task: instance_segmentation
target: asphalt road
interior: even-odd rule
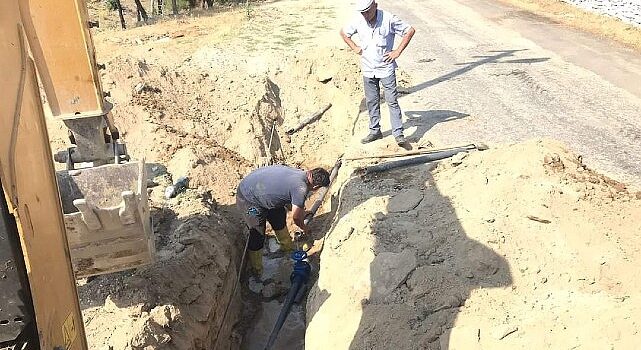
[[[406,118],[406,135],[417,141],[429,140],[441,145],[483,141],[490,143],[512,142],[535,138],[551,138],[559,140],[581,155],[588,166],[617,180],[631,184],[633,188],[641,188],[641,55],[610,42],[562,26],[540,17],[488,0],[413,0],[399,1],[381,0],[378,7],[396,14],[414,26],[418,32],[398,63],[409,78],[407,94],[400,99]]]

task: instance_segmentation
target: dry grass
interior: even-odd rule
[[[638,51],[641,51],[641,28],[628,24],[614,18],[585,11],[572,5],[556,0],[499,0],[499,1],[510,4],[562,24],[574,27],[597,35],[605,38],[612,39]]]

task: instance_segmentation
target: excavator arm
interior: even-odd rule
[[[73,266],[77,277],[89,276],[113,272],[142,266],[153,262],[155,249],[152,235],[147,195],[145,166],[144,161],[130,161],[125,145],[119,139],[119,133],[113,122],[110,103],[105,100],[100,81],[99,67],[96,63],[85,0],[10,0],[17,4],[17,17],[6,19],[20,26],[26,51],[35,64],[38,78],[46,97],[45,111],[50,112],[50,118],[63,122],[69,131],[70,146],[54,154],[54,160],[66,165],[66,169],[56,172]],[[19,70],[15,62],[4,66]],[[5,89],[16,88],[8,85]]]
[[[29,55],[22,24],[20,20],[18,3],[14,1],[1,1],[0,6],[0,74],[6,101],[0,105],[0,181],[2,185],[0,201],[0,278],[0,288],[2,295],[0,307],[0,347],[20,349],[87,349],[76,289],[56,182],[34,62]]]
[[[111,117],[109,104],[104,99],[99,78],[84,0],[2,0],[0,5],[0,85],[4,94],[0,109],[0,349],[26,349],[83,350],[87,347],[75,283],[76,278],[138,267],[153,262],[154,249],[147,198],[145,166],[143,161],[131,163]],[[71,145],[52,157],[45,119],[46,112],[49,117],[63,122],[69,130]],[[53,158],[66,164],[66,170],[55,171]],[[40,91],[45,91],[46,100],[44,104]]]

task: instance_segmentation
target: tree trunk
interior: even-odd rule
[[[178,15],[178,11],[177,0],[172,0],[172,7],[173,13],[174,15]]]
[[[115,0],[116,5],[117,3],[117,9],[119,14],[122,30],[126,29],[126,25],[125,20],[123,15],[123,11],[122,6],[120,2],[120,0]]]
[[[196,7],[196,0],[188,0],[189,4],[189,8],[191,9]]]
[[[148,21],[148,17],[147,13],[142,4],[140,1],[141,0],[134,0],[138,11],[138,15],[145,21]]]

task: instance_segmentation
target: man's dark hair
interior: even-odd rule
[[[322,168],[316,168],[311,170],[311,183],[312,187],[325,187],[329,185],[330,183],[329,175],[328,171]]]

